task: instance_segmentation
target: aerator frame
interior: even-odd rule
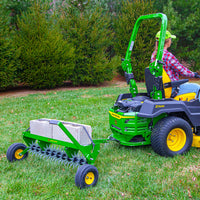
[[[98,172],[97,168],[93,166],[97,157],[99,153],[101,143],[107,143],[109,139],[100,139],[92,140],[88,133],[87,134],[91,142],[89,145],[81,145],[68,130],[61,121],[55,120],[49,120],[49,124],[56,125],[62,130],[71,141],[72,143],[42,136],[33,134],[30,132],[30,128],[23,132],[23,138],[27,146],[21,143],[15,143],[11,145],[8,149],[7,154],[7,159],[11,162],[24,159],[28,156],[28,152],[30,152],[41,157],[48,158],[52,160],[60,162],[75,167],[79,166],[75,178],[75,182],[77,187],[81,188],[88,187],[96,185],[98,178]],[[53,148],[49,146],[53,144],[57,146]],[[57,147],[61,145],[62,149]]]

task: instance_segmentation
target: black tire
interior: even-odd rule
[[[7,156],[8,161],[12,162],[17,161],[23,160],[24,159],[28,157],[28,152],[26,152],[23,156],[17,155],[25,149],[27,148],[26,145],[25,145],[21,143],[15,143],[13,144],[8,148],[6,156]]]
[[[88,187],[92,187],[96,185],[98,180],[98,176],[99,176],[97,168],[95,166],[87,164],[80,166],[77,171],[76,174],[75,179],[75,183],[77,187],[81,189],[84,188]]]
[[[193,135],[191,127],[189,123],[181,118],[180,118],[172,116],[161,119],[157,124],[156,124],[152,132],[151,137],[151,144],[154,151],[158,154],[162,156],[168,157],[172,157],[178,154],[183,154],[190,150],[193,140]]]

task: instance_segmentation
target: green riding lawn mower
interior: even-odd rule
[[[101,143],[107,143],[111,141],[116,141],[125,146],[132,146],[151,145],[154,151],[162,156],[169,157],[187,152],[192,146],[196,147],[200,147],[200,109],[199,94],[190,93],[177,96],[172,93],[172,87],[177,91],[180,85],[188,81],[187,79],[171,82],[163,68],[163,64],[162,60],[167,24],[167,18],[165,14],[157,13],[139,17],[134,27],[128,47],[125,59],[123,58],[122,67],[125,72],[127,82],[130,86],[130,93],[124,94],[120,94],[113,106],[109,111],[109,121],[112,134],[108,139],[92,139],[90,126],[68,122],[48,119],[30,120],[30,128],[23,132],[23,138],[26,144],[19,143],[15,143],[10,146],[7,151],[7,159],[12,162],[22,160],[27,157],[29,152],[39,156],[61,162],[67,165],[79,166],[75,177],[75,185],[80,188],[95,186],[98,180],[98,171],[94,164],[99,152]],[[142,20],[161,18],[161,29],[158,49],[155,62],[151,63],[145,70],[145,78],[147,93],[139,93],[135,82],[131,64],[131,54],[139,27]]]

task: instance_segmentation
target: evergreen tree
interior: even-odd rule
[[[9,87],[15,86],[17,81],[16,77],[17,65],[17,55],[15,50],[14,45],[12,38],[12,34],[9,30],[9,17],[7,17],[6,13],[2,5],[0,5],[0,90],[5,89]]]
[[[110,24],[109,17],[104,13],[101,8],[97,6],[96,8],[89,11],[86,6],[89,6],[89,4],[85,4],[85,1],[77,0],[75,5],[74,1],[67,7],[63,11],[60,22],[61,27],[63,31],[65,38],[69,39],[75,48],[75,55],[76,53],[75,62],[75,67],[70,79],[74,85],[96,85],[107,80],[111,80],[113,76],[113,69],[115,65],[114,59],[110,61],[109,56],[108,49],[113,43],[113,35],[110,29]]]
[[[20,64],[19,75],[22,81],[23,81],[31,87],[34,88],[51,88],[62,85],[65,80],[70,78],[70,74],[74,68],[74,50],[72,45],[65,39],[65,41],[63,37],[58,28],[54,22],[54,18],[46,13],[49,13],[42,6],[37,3],[35,3],[27,13],[23,14],[21,18],[18,21],[19,30],[17,33],[15,40],[17,46],[20,52]]]

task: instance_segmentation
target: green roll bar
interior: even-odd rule
[[[159,18],[161,18],[161,30],[158,48],[157,54],[155,62],[151,63],[150,65],[150,69],[151,73],[157,77],[161,77],[162,75],[163,66],[162,61],[163,52],[165,40],[166,31],[167,27],[167,17],[165,14],[159,13],[155,13],[157,14],[152,14],[140,16],[136,22],[134,27],[133,30],[129,43],[125,58],[122,63],[122,67],[126,74],[129,80],[127,83],[130,85],[130,91],[133,97],[137,96],[138,91],[136,83],[132,72],[131,59],[131,55],[134,45],[135,41],[138,31],[140,25],[143,20]],[[157,99],[162,99],[162,92],[156,87],[154,87],[153,96],[152,98]]]

